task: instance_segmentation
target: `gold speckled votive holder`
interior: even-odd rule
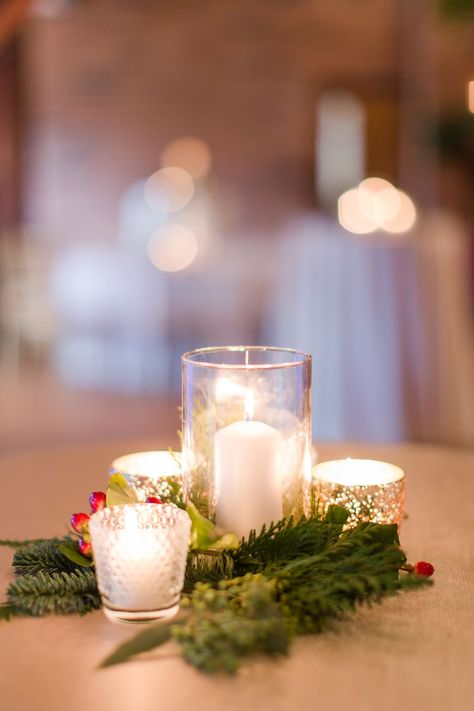
[[[376,523],[400,525],[404,511],[405,487],[405,474],[400,467],[382,461],[359,459],[347,459],[322,462],[313,467],[313,482],[316,505],[319,513],[324,513],[330,504],[337,504],[347,509],[350,513],[346,526],[351,527],[362,521],[371,521]]]
[[[111,463],[110,475],[118,473],[124,476],[127,481],[136,493],[139,502],[145,502],[148,496],[159,497],[165,503],[177,503],[184,499],[184,493],[181,463],[181,453],[172,451],[145,451],[126,454],[116,459]]]

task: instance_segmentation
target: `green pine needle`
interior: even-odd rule
[[[47,542],[51,543],[55,542],[59,543],[64,539],[58,538],[52,538],[48,539],[44,538],[40,538],[38,539],[25,539],[21,540],[9,539],[0,539],[0,546],[15,548],[17,548],[43,542]]]
[[[370,604],[401,591],[428,585],[432,582],[420,576],[398,572],[407,560],[399,544],[397,526],[364,523],[346,531],[342,530],[348,513],[339,507],[331,507],[323,520],[317,516],[297,521],[291,519],[283,520],[253,532],[233,550],[194,550],[189,553],[180,616],[170,624],[146,630],[119,647],[104,661],[103,666],[110,666],[127,660],[142,652],[158,647],[172,637],[176,639],[186,660],[200,670],[234,672],[245,657],[257,652],[278,655],[286,653],[294,635],[322,632],[332,622],[355,610],[360,604]],[[7,603],[0,606],[0,620],[16,615],[39,616],[50,614],[86,613],[101,606],[94,569],[64,554],[65,547],[73,545],[73,539],[66,537],[26,542],[0,541],[4,545],[15,547],[13,565],[16,577],[7,590]]]
[[[74,562],[60,551],[63,544],[72,545],[73,539],[68,536],[63,538],[39,539],[16,547],[12,562],[16,578],[7,589],[8,610],[11,615],[42,616],[48,614],[69,614],[73,613],[84,614],[101,606],[94,571]]]
[[[72,544],[72,539],[68,537],[61,539],[42,540],[18,547],[13,558],[13,567],[17,575],[31,574],[32,575],[41,571],[46,573],[63,572],[70,572],[76,570],[79,566],[66,557],[60,550],[60,546],[67,542]]]
[[[69,614],[74,613],[83,614],[100,607],[100,600],[96,585],[95,573],[89,569],[81,569],[73,572],[59,572],[49,573],[40,571],[33,575],[19,575],[13,583],[7,588],[7,600],[15,615],[21,615],[38,617],[48,614]]]
[[[296,522],[290,519],[263,528],[259,535],[254,532],[237,549],[219,553],[208,551],[190,553],[186,574],[185,592],[190,594],[182,599],[180,624],[171,624],[171,633],[178,643],[186,660],[200,670],[208,672],[223,671],[231,673],[237,670],[243,658],[254,653],[285,654],[294,634],[320,633],[332,622],[355,610],[359,604],[371,604],[404,589],[414,589],[432,583],[428,579],[413,575],[399,575],[399,569],[407,560],[399,545],[397,526],[365,523],[343,533],[344,515],[334,510],[324,521],[317,517]],[[104,663],[108,666],[125,661],[150,648],[151,639],[139,635],[117,649]],[[159,644],[166,640],[163,632]]]

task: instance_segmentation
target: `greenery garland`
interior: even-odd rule
[[[333,621],[356,609],[359,604],[376,602],[401,590],[416,588],[431,583],[426,577],[398,572],[406,566],[406,556],[400,547],[396,525],[361,523],[353,529],[343,530],[349,512],[332,505],[324,518],[315,516],[297,521],[290,518],[263,528],[260,533],[253,532],[235,548],[219,550],[192,549],[189,554],[179,615],[172,622],[147,628],[116,650],[104,661],[102,667],[117,664],[174,638],[180,646],[185,659],[199,669],[209,672],[219,671],[234,672],[244,657],[256,652],[278,655],[286,653],[294,635],[321,633]],[[16,548],[13,558],[15,579],[7,589],[7,603],[0,607],[1,617],[75,613],[84,614],[101,607],[93,566],[70,554],[74,540],[68,537],[28,542],[0,541]],[[195,522],[197,512],[190,511]]]

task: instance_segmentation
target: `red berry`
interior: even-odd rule
[[[434,569],[433,565],[428,562],[420,561],[414,564],[414,572],[418,575],[426,577],[430,577],[433,573]]]
[[[83,512],[78,513],[74,513],[71,517],[71,526],[76,532],[81,534],[87,529],[89,520],[89,515]]]
[[[78,546],[80,551],[82,555],[89,557],[90,557],[92,552],[92,548],[91,543],[86,541],[82,538],[78,540]]]
[[[89,501],[92,513],[94,513],[99,510],[103,509],[106,505],[106,494],[101,491],[93,491],[89,496]]]
[[[155,496],[148,496],[146,500],[146,503],[161,504],[163,503],[161,499],[159,497]]]

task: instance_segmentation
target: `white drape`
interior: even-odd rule
[[[474,443],[474,352],[469,305],[468,243],[459,226],[439,219],[429,221],[416,237],[391,239],[378,235],[363,238],[351,236],[330,219],[309,215],[292,222],[285,231],[280,244],[276,285],[270,301],[266,339],[275,344],[290,344],[313,353],[313,401],[314,435],[320,439],[354,439],[372,441],[396,441],[404,438],[433,440],[459,444]]]

